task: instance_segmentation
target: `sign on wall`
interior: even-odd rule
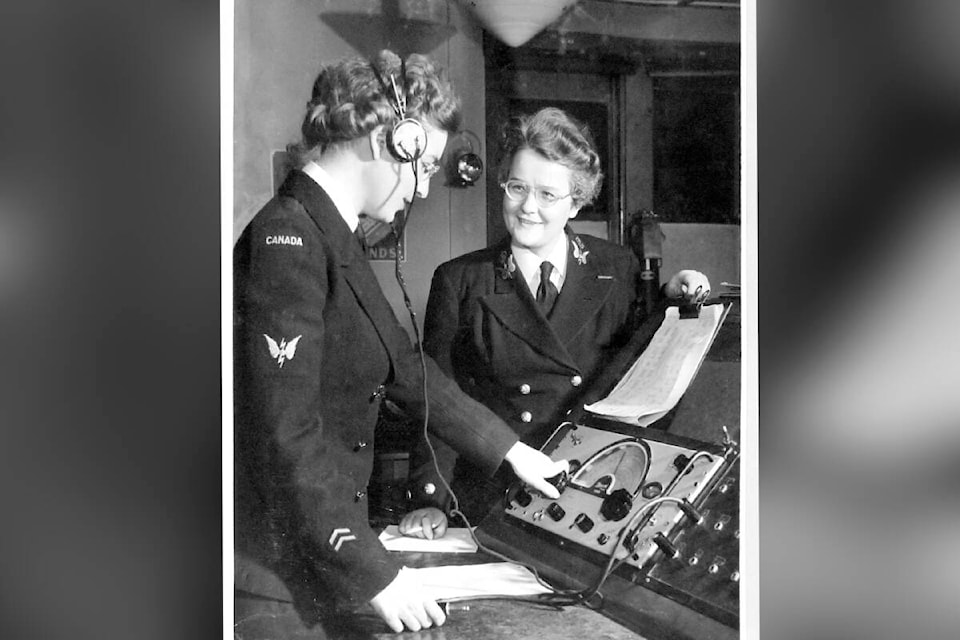
[[[392,225],[364,217],[360,219],[359,233],[364,243],[368,260],[375,261],[395,261],[397,252],[396,234]],[[403,238],[400,253],[400,259],[405,261],[406,255],[406,238]]]

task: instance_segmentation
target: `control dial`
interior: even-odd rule
[[[632,495],[626,490],[622,488],[614,491],[605,498],[600,508],[601,515],[608,520],[615,521],[621,520],[629,514],[632,508]]]

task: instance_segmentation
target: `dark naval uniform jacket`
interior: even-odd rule
[[[244,231],[234,250],[235,428],[235,586],[238,590],[314,607],[319,600],[349,607],[368,601],[394,579],[400,569],[369,528],[366,489],[373,465],[374,430],[381,401],[387,396],[414,415],[423,415],[420,358],[385,298],[357,240],[326,193],[307,175],[296,170]],[[468,397],[428,358],[427,391],[432,432],[490,474],[497,468],[518,437],[493,413]]]
[[[502,417],[527,444],[538,448],[573,406],[592,401],[610,390],[596,380],[612,357],[627,342],[637,322],[639,262],[629,249],[588,235],[574,236],[568,227],[568,255],[566,276],[549,319],[541,313],[522,275],[513,261],[508,238],[496,246],[463,255],[438,267],[433,277],[425,318],[424,349],[470,395]],[[444,506],[447,497],[422,447],[415,458],[410,489],[413,506]],[[440,466],[448,480],[452,474],[461,479],[459,496],[462,506],[471,501],[470,495],[483,481],[476,468],[464,461],[457,462],[457,472],[452,471],[456,453],[440,446]]]

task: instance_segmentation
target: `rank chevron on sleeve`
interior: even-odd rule
[[[329,543],[338,553],[343,543],[358,539],[354,536],[349,528],[335,528],[333,531],[329,539]]]

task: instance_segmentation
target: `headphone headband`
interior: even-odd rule
[[[400,63],[400,70],[402,81],[402,90],[397,84],[395,77],[391,72],[389,86],[374,61],[370,61],[369,65],[381,87],[383,93],[397,115],[397,121],[387,133],[387,147],[391,154],[401,162],[411,162],[419,158],[424,152],[427,142],[427,136],[422,124],[417,119],[406,117],[406,103],[407,85],[405,60],[401,58]]]
[[[390,85],[388,86],[375,62],[370,61],[370,67],[381,87],[382,92],[390,103],[398,118],[402,119],[405,117],[406,103],[406,83],[405,64],[401,59],[401,72],[403,79],[404,89],[402,95],[397,85],[394,75],[390,74]]]

